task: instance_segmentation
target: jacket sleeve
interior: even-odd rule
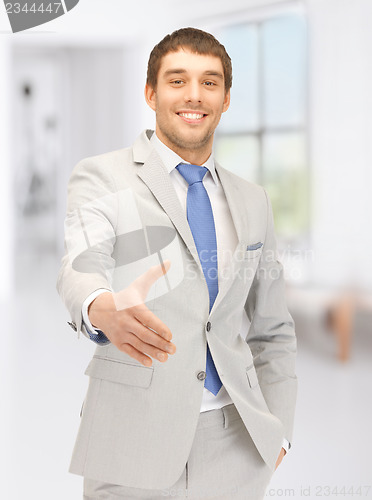
[[[68,187],[67,213],[64,226],[65,234],[65,254],[62,261],[57,281],[57,290],[61,297],[71,316],[71,325],[78,333],[83,332],[89,339],[89,335],[82,321],[82,306],[85,299],[96,290],[103,288],[111,290],[111,278],[115,263],[112,256],[115,240],[115,231],[117,216],[117,203],[116,188],[112,178],[101,163],[93,158],[89,158],[77,164],[72,173]]]
[[[246,339],[251,350],[261,390],[271,413],[278,417],[283,424],[286,438],[291,443],[297,387],[297,379],[295,373],[296,340],[293,320],[287,309],[285,297],[285,286],[283,274],[283,268],[277,257],[272,208],[266,192],[265,193],[267,205],[267,227],[265,240],[257,271],[244,308],[251,323]]]

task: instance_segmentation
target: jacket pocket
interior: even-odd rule
[[[110,381],[111,382],[146,388],[150,386],[152,380],[154,368],[142,366],[111,359],[94,356],[86,369],[85,374],[93,378]]]
[[[246,373],[249,384],[252,389],[258,385],[258,380],[255,368],[253,364],[246,368]]]

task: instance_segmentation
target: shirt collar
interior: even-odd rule
[[[169,174],[180,163],[184,163],[189,164],[191,163],[184,160],[172,150],[163,143],[157,136],[155,132],[154,132],[150,140],[151,145],[152,145],[160,157]],[[212,154],[203,165],[203,166],[207,168],[212,178],[216,185],[220,184],[219,183],[218,178],[215,168],[215,164],[213,156]]]

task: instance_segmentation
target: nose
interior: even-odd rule
[[[196,81],[190,81],[186,87],[185,88],[185,92],[184,96],[185,102],[196,102],[200,103],[202,99],[201,94],[201,87],[200,82]]]

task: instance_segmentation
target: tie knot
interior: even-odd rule
[[[190,186],[198,182],[202,182],[203,179],[208,170],[206,167],[190,164],[186,164],[180,163],[176,168]]]

